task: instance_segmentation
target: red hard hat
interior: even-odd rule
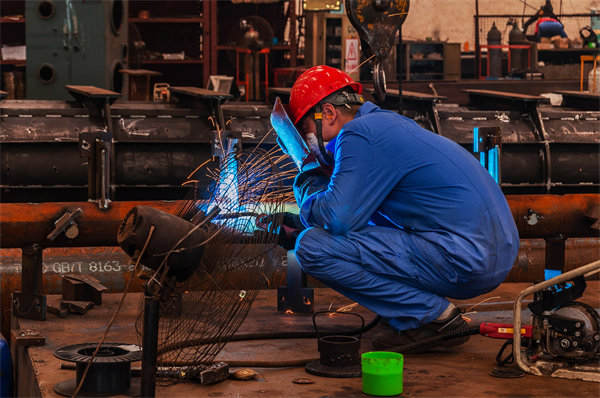
[[[358,94],[362,94],[362,85],[356,82],[346,73],[338,69],[323,65],[319,65],[311,68],[298,77],[291,90],[290,100],[288,109],[292,120],[295,126],[308,111],[326,97],[339,89],[349,86]]]

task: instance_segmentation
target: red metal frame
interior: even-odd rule
[[[245,99],[247,103],[249,100],[249,93],[248,86],[250,77],[248,73],[245,74],[245,80],[240,80],[240,54],[250,54],[253,52],[251,50],[244,48],[236,48],[236,83],[238,87],[242,84],[246,86],[245,95]],[[269,48],[265,48],[255,53],[258,54],[263,54],[265,66],[264,67],[265,79],[259,82],[262,85],[264,85],[265,91],[265,96],[267,103],[269,98],[268,91],[268,63],[269,65],[268,56],[270,52]]]

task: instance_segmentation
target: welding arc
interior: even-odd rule
[[[335,335],[360,335],[370,330],[380,322],[381,316],[378,315],[368,324],[360,328],[348,331],[328,331],[317,334],[317,332],[282,332],[260,333],[237,334],[230,337],[227,342],[238,341],[263,340],[272,339],[283,339],[314,338]],[[182,341],[160,347],[158,351],[158,355],[171,351],[185,348],[214,343],[216,339],[211,339],[199,338]],[[172,366],[176,366],[174,363]]]

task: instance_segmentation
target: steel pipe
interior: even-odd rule
[[[142,202],[112,202],[107,210],[100,210],[96,204],[91,202],[56,203],[52,202],[42,203],[0,203],[0,248],[20,248],[33,244],[38,244],[43,247],[76,247],[117,246],[116,238],[119,225],[129,210],[138,205],[151,206],[164,211],[172,213],[178,202],[154,201]],[[507,199],[522,239],[535,238],[546,238],[563,235],[569,238],[578,237],[591,237],[600,236],[599,230],[591,228],[600,207],[600,194],[573,194],[560,196],[556,195],[508,195]],[[55,229],[55,222],[67,212],[72,212],[81,208],[81,214],[75,221],[78,231],[75,236],[64,233],[60,234],[52,241],[46,237]]]

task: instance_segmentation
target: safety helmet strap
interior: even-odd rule
[[[323,158],[327,164],[333,164],[334,160],[328,153],[324,145],[322,133],[322,108],[320,103],[315,106],[315,111],[313,114],[316,126],[316,133],[318,145],[320,151]]]

